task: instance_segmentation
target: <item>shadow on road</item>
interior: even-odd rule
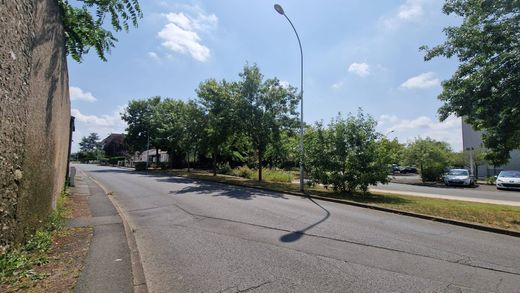
[[[330,212],[311,198],[308,198],[309,200],[319,207],[324,211],[325,211],[325,215],[323,218],[307,227],[303,229],[289,233],[280,237],[280,241],[285,243],[289,243],[297,241],[304,235],[305,235],[305,232],[318,225],[326,221],[330,216]]]
[[[170,194],[178,195],[194,193],[216,196],[224,196],[235,199],[246,200],[251,200],[257,197],[267,197],[283,199],[287,199],[284,194],[265,191],[258,191],[254,189],[211,182],[207,182],[175,177],[168,177],[170,178],[157,179],[158,181],[165,182],[192,184],[192,186],[188,186],[176,191],[170,191]]]

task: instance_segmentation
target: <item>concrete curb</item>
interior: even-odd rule
[[[82,170],[80,170],[83,174],[99,186],[105,193],[117,211],[120,216],[122,220],[130,252],[131,261],[132,267],[133,283],[134,293],[148,293],[147,285],[143,267],[142,266],[140,254],[137,245],[133,231],[134,231],[130,226],[128,216],[120,206],[114,198],[112,192],[108,191],[105,186]]]
[[[412,217],[438,222],[464,227],[473,229],[516,237],[520,238],[520,231],[516,231],[505,229],[497,228],[479,224],[450,219],[422,214],[404,211],[388,208],[341,199],[325,197],[304,193],[288,191],[281,191],[264,187],[252,186],[248,186],[234,183],[215,181],[208,179],[193,178],[191,177],[176,176],[168,174],[169,176],[187,178],[204,181],[229,185],[267,191],[302,197],[305,197],[325,201],[349,205],[397,214]]]

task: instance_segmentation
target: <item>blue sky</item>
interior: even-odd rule
[[[404,143],[421,136],[447,141],[456,150],[462,150],[461,122],[459,118],[451,117],[441,124],[438,120],[437,110],[441,103],[436,98],[441,90],[440,82],[450,77],[457,65],[456,60],[436,59],[425,63],[418,48],[422,45],[436,45],[444,40],[443,27],[458,23],[459,19],[441,14],[442,0],[417,0],[367,1],[361,0],[339,1],[279,0],[301,36],[305,56],[304,115],[306,122],[311,123],[320,120],[328,121],[339,113],[356,112],[359,107],[379,121],[378,131]],[[187,100],[196,97],[195,90],[200,82],[209,78],[235,80],[246,62],[258,64],[266,78],[275,77],[299,87],[299,51],[296,38],[288,22],[272,8],[275,2],[260,0],[181,1],[165,0],[140,0],[144,16],[137,28],[116,35],[119,41],[108,57],[108,62],[101,62],[93,51],[80,64],[69,59],[69,71],[72,112],[76,119],[73,151],[77,150],[81,137],[95,131],[103,138],[112,132],[122,132],[126,127],[119,114],[129,100],[151,97],[156,95]]]

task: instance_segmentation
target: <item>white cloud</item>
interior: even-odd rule
[[[207,33],[216,29],[218,25],[218,17],[214,14],[207,14],[201,8],[193,9],[194,10],[193,14],[186,14],[182,12],[178,13],[169,13],[164,15],[168,21],[168,22],[158,34],[159,37],[162,41],[162,46],[176,53],[184,54],[188,54],[197,61],[206,62],[211,57],[210,49],[204,45],[200,36],[201,33]]]
[[[341,89],[344,85],[344,81],[339,81],[335,83],[331,86],[331,87],[336,90]]]
[[[424,89],[434,87],[439,85],[440,84],[440,80],[436,78],[435,77],[435,73],[431,72],[426,72],[428,73],[423,73],[421,74],[408,79],[402,84],[401,85],[402,88],[411,89]]]
[[[396,137],[402,142],[409,142],[414,140],[418,137],[424,138],[429,137],[440,141],[444,141],[449,143],[455,151],[460,151],[462,148],[462,140],[461,119],[455,116],[449,116],[443,123],[426,116],[422,116],[412,119],[402,119],[394,115],[381,115],[378,120],[378,130],[384,134],[388,134],[390,138]]]
[[[398,18],[406,20],[417,18],[423,15],[423,1],[419,0],[407,0],[404,4],[400,6],[398,13]]]
[[[160,61],[160,59],[159,55],[155,52],[148,52],[147,55],[151,58],[158,61],[159,59]]]
[[[353,73],[361,77],[365,77],[369,75],[370,75],[370,66],[366,63],[357,63],[355,62],[351,64],[348,69],[348,72]]]
[[[72,86],[70,87],[69,88],[69,92],[71,101],[82,101],[92,103],[97,101],[97,100],[90,92],[86,92],[81,89],[82,88]]]
[[[73,151],[77,151],[79,148],[79,142],[81,141],[81,137],[93,132],[98,133],[98,134],[102,140],[111,133],[123,133],[126,127],[126,123],[121,120],[120,114],[127,105],[116,107],[112,113],[100,115],[90,115],[82,113],[78,108],[71,109],[71,115],[75,117],[75,126],[76,130],[74,134]]]
[[[418,21],[424,18],[425,6],[429,4],[435,2],[432,0],[406,0],[397,10],[397,12],[389,16],[381,18],[386,29],[395,29],[407,22]]]

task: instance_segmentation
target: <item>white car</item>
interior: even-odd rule
[[[446,186],[452,185],[465,186],[472,186],[476,183],[475,182],[474,178],[471,176],[469,171],[465,169],[451,169],[444,177],[444,182]]]
[[[520,190],[520,171],[501,171],[496,180],[496,185],[497,189],[507,189]]]

